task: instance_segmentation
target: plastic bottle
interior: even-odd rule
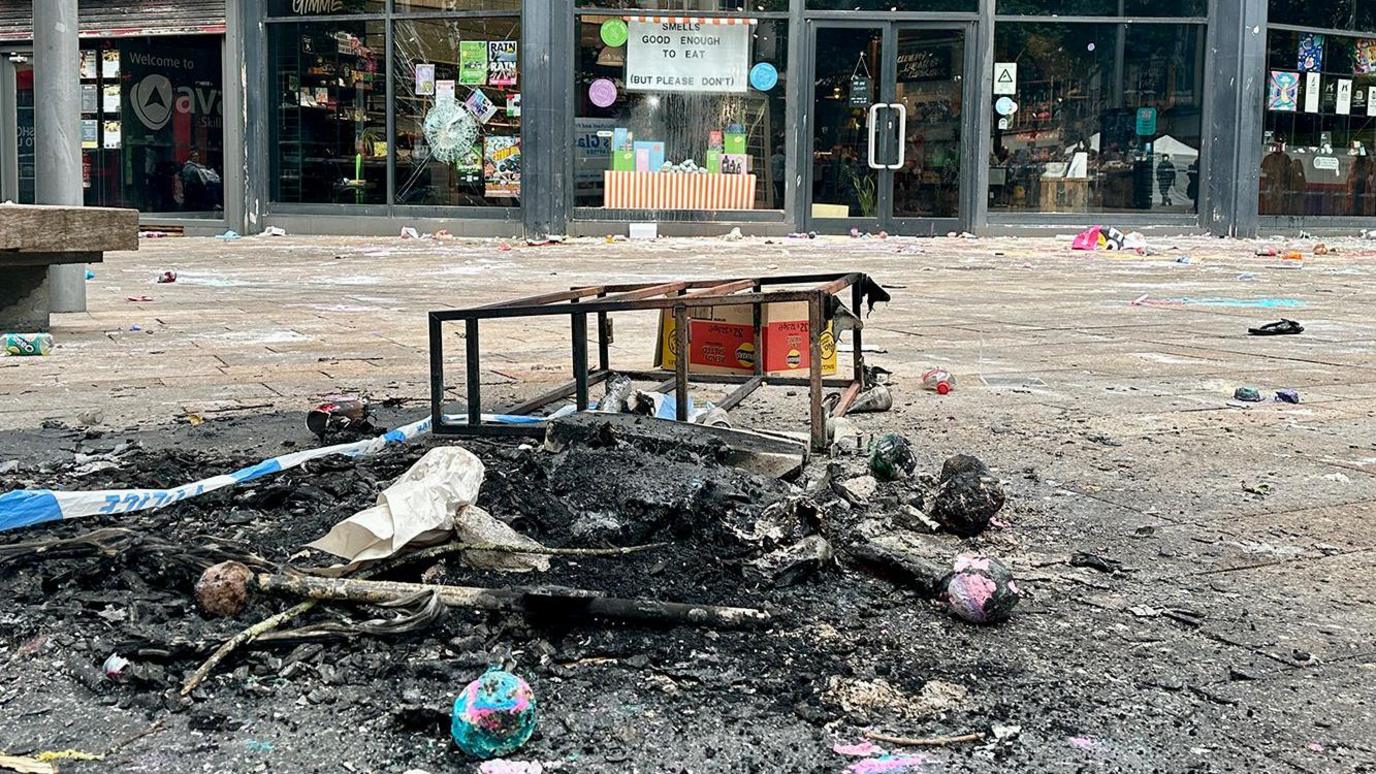
[[[936,392],[942,395],[948,394],[955,388],[956,380],[953,374],[942,368],[936,368],[923,373],[922,380],[924,389]]]

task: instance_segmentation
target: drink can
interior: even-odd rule
[[[50,354],[54,345],[54,340],[51,334],[45,333],[6,333],[0,335],[0,348],[7,354],[13,356],[45,356]]]

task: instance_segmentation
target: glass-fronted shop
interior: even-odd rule
[[[82,8],[79,75],[80,131],[84,200],[87,205],[135,208],[153,218],[225,221],[224,57],[225,3],[221,2],[190,2],[179,12],[166,12],[138,21],[136,3],[107,2]],[[34,104],[45,96],[35,92],[28,22],[31,4],[8,0],[0,6],[0,174],[3,197],[24,203],[34,201]]]
[[[81,105],[88,203],[137,207],[148,220],[201,218],[250,233],[275,224],[296,232],[395,233],[402,226],[477,235],[608,234],[653,221],[662,233],[885,231],[898,234],[1017,231],[1098,223],[1246,235],[1270,225],[1353,228],[1376,210],[1376,0],[739,0],[194,0],[154,4],[83,1]],[[32,195],[32,78],[22,26],[13,20],[27,0],[0,0],[0,194],[21,200]],[[211,25],[187,30],[193,12]]]

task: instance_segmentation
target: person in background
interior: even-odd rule
[[[1177,172],[1176,168],[1168,154],[1163,153],[1155,171],[1163,207],[1172,207],[1171,190],[1175,183]]]

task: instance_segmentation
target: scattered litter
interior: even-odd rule
[[[242,563],[235,561],[225,561],[206,569],[195,585],[194,592],[199,609],[206,615],[212,617],[235,617],[242,611],[248,600],[248,584],[253,574],[252,570]]]
[[[0,350],[9,356],[46,356],[51,353],[55,342],[53,336],[48,333],[5,333],[0,336]]]
[[[993,724],[991,727],[991,732],[995,740],[1004,741],[1013,739],[1020,735],[1022,731],[1021,725],[1011,725]]]
[[[840,755],[855,757],[867,757],[884,754],[885,750],[872,742],[867,740],[858,743],[848,744],[837,743],[833,745],[833,752]]]
[[[628,236],[631,241],[655,241],[658,237],[658,224],[654,222],[647,223],[630,223],[628,227]]]
[[[112,653],[105,661],[102,666],[103,672],[108,679],[119,681],[123,679],[127,670],[131,666],[131,662],[115,653]]]
[[[1244,272],[1237,275],[1236,279],[1240,281],[1256,281],[1256,274],[1249,272]]]
[[[1281,320],[1258,327],[1248,328],[1248,334],[1256,336],[1295,335],[1303,332],[1304,328],[1298,323],[1292,320],[1282,318]]]
[[[547,771],[557,768],[557,764],[550,764],[537,761],[510,761],[502,759],[484,761],[478,768],[478,774],[543,774]]]
[[[455,701],[452,715],[451,734],[458,747],[467,754],[480,759],[488,759],[510,754],[524,745],[534,733],[537,723],[536,701],[533,691],[527,682],[514,674],[496,669],[492,669],[469,684]]]
[[[175,283],[178,278],[177,272],[173,270],[169,270],[161,273],[156,280],[157,284],[168,284]]]
[[[1078,736],[1080,737],[1070,737],[1066,740],[1070,746],[1077,749],[1086,750],[1095,749],[1098,745],[1098,741],[1091,737]]]
[[[1313,254],[1316,256],[1325,256],[1338,251],[1331,248],[1324,243],[1318,243],[1313,248]]]
[[[251,754],[265,754],[272,753],[276,747],[269,741],[262,740],[246,739],[244,742],[245,751]]]
[[[1007,619],[1020,600],[1020,591],[1010,570],[995,558],[979,556],[967,556],[956,559],[954,570],[945,582],[942,600],[952,614],[968,622],[980,624],[996,623]]]
[[[1129,303],[1134,306],[1184,306],[1193,305],[1232,308],[1300,308],[1304,306],[1304,302],[1294,299],[1280,298],[1241,299],[1216,297],[1206,298],[1181,297],[1158,299],[1151,298],[1149,294],[1143,294]]]
[[[1293,404],[1298,404],[1302,401],[1297,390],[1288,388],[1279,390],[1275,394],[1275,401]]]
[[[130,325],[129,332],[141,332],[143,329],[140,324],[135,323]]]
[[[835,554],[829,542],[819,535],[811,535],[789,547],[768,554],[755,561],[753,565],[777,586],[791,585],[835,563]]]
[[[148,230],[140,231],[138,235],[140,239],[149,239],[166,238],[172,235],[166,231]]]
[[[877,439],[870,448],[870,468],[876,478],[882,481],[891,481],[909,477],[915,469],[917,463],[908,440],[897,433],[888,433]]]
[[[240,239],[241,235],[232,229],[216,236],[215,238],[222,241],[234,241]]]
[[[104,755],[69,748],[64,750],[46,751],[40,752],[35,755],[35,759],[43,762],[66,761],[100,761],[105,759]]]
[[[1261,496],[1266,496],[1272,493],[1273,487],[1267,483],[1250,484],[1244,481],[1241,488],[1244,492]]]
[[[1005,494],[999,480],[992,476],[982,461],[969,455],[956,455],[946,461],[942,469],[938,489],[932,502],[931,515],[943,528],[963,537],[972,537],[983,532],[1005,504]]]
[[[405,239],[419,239],[420,235],[416,228],[404,226],[400,230],[400,238]]]
[[[871,680],[833,676],[828,679],[823,695],[825,700],[852,714],[879,712],[903,721],[913,721],[929,718],[960,706],[968,697],[968,690],[962,686],[938,680],[928,680],[916,696],[903,692],[882,678]]]
[[[96,274],[93,270],[87,269],[85,273],[85,279],[88,281],[96,279]]]
[[[744,237],[740,227],[733,227],[730,232],[729,232],[721,237],[727,241],[741,241]]]
[[[1127,235],[1115,228],[1100,226],[1092,226],[1074,237],[1071,244],[1071,249],[1081,251],[1114,251],[1126,249],[1145,249],[1146,243],[1141,234],[1135,232],[1131,235]],[[1127,243],[1129,236],[1133,237],[1131,247]]]
[[[421,546],[444,542],[456,536],[462,543],[522,548],[541,548],[540,544],[524,536],[475,505],[484,475],[484,466],[477,456],[458,446],[432,448],[393,484],[379,494],[377,504],[335,525],[328,534],[307,546],[355,563],[390,557],[408,545]],[[549,569],[548,557],[487,551],[464,553],[465,563],[475,568],[524,572]],[[347,565],[334,568],[337,572],[351,567]]]
[[[325,401],[308,411],[306,423],[308,430],[323,440],[332,435],[341,434],[352,434],[376,431],[369,422],[369,406],[361,397],[353,395],[328,396]]]
[[[283,228],[275,226],[267,226],[263,232],[263,235],[269,237],[280,237],[287,236],[287,231]]]
[[[1258,389],[1250,386],[1239,386],[1234,393],[1234,400],[1246,402],[1261,402],[1263,399]]]
[[[923,388],[941,395],[949,394],[955,388],[956,380],[952,373],[942,368],[934,368],[923,373],[922,378]]]
[[[857,396],[851,404],[848,413],[872,413],[889,411],[893,405],[893,397],[887,386],[881,384],[877,384]]]
[[[13,756],[0,753],[0,768],[20,774],[58,774],[58,768],[51,763],[40,761],[32,757]]]
[[[127,297],[127,300],[131,302],[151,302],[154,300],[152,297],[145,295],[139,296],[133,296]]]
[[[1174,262],[1178,264],[1183,264],[1188,265],[1192,263],[1192,258],[1188,255],[1183,255],[1176,258]]]
[[[845,770],[847,774],[900,774],[924,767],[929,759],[922,755],[886,755],[879,757],[866,759],[854,762]]]

